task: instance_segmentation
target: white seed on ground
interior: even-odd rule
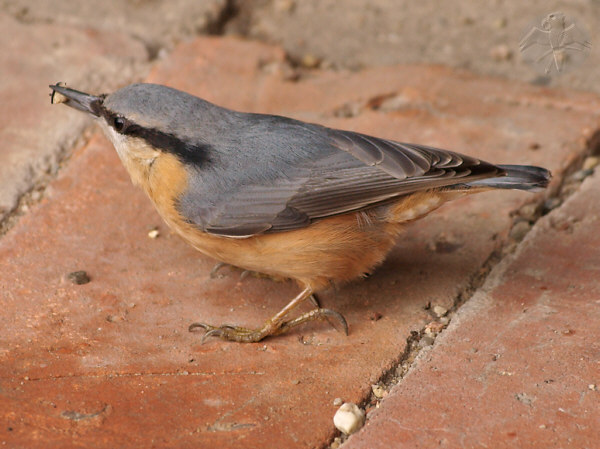
[[[155,229],[150,230],[148,233],[148,237],[152,239],[156,239],[159,235],[160,234],[158,229],[155,228]]]
[[[350,435],[356,432],[364,425],[365,419],[365,413],[356,404],[350,403],[344,403],[334,415],[333,420],[335,427],[346,435]]]

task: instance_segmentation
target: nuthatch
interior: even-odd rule
[[[318,307],[293,319],[289,317],[291,311],[316,292],[335,282],[347,281],[369,272],[384,260],[402,229],[404,223],[423,217],[446,202],[461,196],[494,188],[535,190],[548,185],[551,173],[540,167],[516,165],[496,165],[453,152],[421,145],[401,143],[348,131],[332,129],[279,116],[237,112],[223,108],[191,95],[165,86],[152,84],[133,84],[108,95],[95,96],[57,85],[51,85],[53,102],[61,102],[94,116],[112,143],[133,181],[145,191],[166,223],[196,249],[220,261],[248,270],[296,280],[303,289],[291,302],[257,329],[225,325],[191,324],[190,330],[200,327],[206,330],[203,340],[209,336],[244,342],[256,342],[267,336],[281,334],[302,323],[317,319],[337,319],[347,333],[347,323],[339,313]]]

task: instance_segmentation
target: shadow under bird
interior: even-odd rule
[[[313,294],[333,283],[347,281],[369,272],[382,261],[393,246],[405,223],[423,217],[446,202],[468,194],[494,189],[536,190],[547,186],[551,175],[545,168],[517,165],[496,165],[453,152],[421,145],[403,143],[303,122],[280,116],[237,112],[223,108],[181,91],[157,84],[133,84],[107,95],[95,96],[59,85],[51,85],[53,103],[62,103],[94,116],[114,146],[132,181],[145,191],[166,223],[197,250],[220,261],[249,270],[296,280],[303,290],[281,310],[256,329],[227,325],[191,324],[190,329],[206,329],[203,340],[210,336],[241,342],[254,342],[269,336],[283,333],[305,322],[317,319],[335,319],[347,333],[347,323],[341,314],[319,306]],[[312,299],[316,309],[294,317],[291,312],[306,299]]]

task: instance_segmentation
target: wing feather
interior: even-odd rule
[[[463,183],[502,175],[502,169],[474,158],[427,146],[395,142],[349,131],[343,131],[287,120],[280,136],[277,128],[270,127],[271,141],[280,142],[279,154],[270,153],[269,176],[262,174],[246,179],[219,192],[203,192],[204,198],[192,188],[187,198],[183,198],[182,211],[186,217],[207,232],[232,237],[246,237],[260,233],[284,231],[304,227],[314,220],[353,211],[362,210],[379,205],[396,197],[417,191]],[[294,154],[294,162],[286,163],[273,158],[284,158]],[[246,139],[251,150],[251,139]]]

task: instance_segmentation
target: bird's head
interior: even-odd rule
[[[186,93],[165,86],[153,84],[133,84],[118,90],[111,94],[93,95],[57,84],[49,86],[52,90],[52,103],[63,103],[75,109],[88,113],[96,119],[106,135],[113,144],[119,156],[135,182],[139,181],[137,171],[144,171],[162,154],[175,155],[182,162],[189,164],[202,164],[208,160],[208,148],[197,134],[198,126],[192,126],[201,122],[201,114],[209,103]]]

